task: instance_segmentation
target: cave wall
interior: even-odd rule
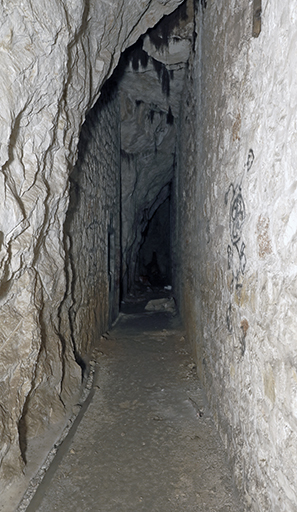
[[[164,15],[175,9],[179,2],[172,0],[165,3],[154,0],[145,0],[141,4],[131,1],[128,10],[116,1],[110,3],[64,0],[53,0],[50,6],[43,0],[25,0],[17,4],[7,1],[1,2],[0,53],[0,141],[0,225],[0,367],[1,406],[0,411],[0,480],[4,487],[16,476],[20,475],[24,464],[26,439],[39,433],[51,422],[57,421],[63,414],[67,403],[80,386],[81,378],[80,366],[75,361],[73,342],[67,335],[69,331],[62,306],[67,292],[67,274],[69,268],[65,260],[64,227],[69,198],[69,173],[76,160],[80,129],[87,111],[95,104],[102,84],[112,73],[121,53]]]
[[[209,0],[197,5],[195,46],[191,58],[183,96],[178,157],[178,172],[173,196],[178,208],[173,245],[178,278],[175,283],[179,304],[197,361],[198,371],[206,390],[216,422],[234,466],[237,484],[245,493],[247,508],[256,511],[292,512],[296,510],[297,465],[297,382],[296,239],[296,94],[296,2],[262,1],[262,17],[254,18],[253,8],[258,2]]]

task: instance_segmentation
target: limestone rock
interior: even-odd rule
[[[1,418],[2,445],[0,474],[2,483],[11,478],[11,468],[18,474],[20,455],[25,459],[26,435],[35,433],[61,414],[68,399],[80,385],[80,369],[75,361],[73,345],[67,326],[67,318],[60,309],[67,294],[67,286],[63,227],[68,206],[68,175],[76,160],[79,133],[87,111],[97,100],[103,81],[112,73],[122,51],[167,13],[171,12],[178,4],[176,0],[132,2],[127,9],[116,1],[109,3],[63,0],[53,0],[50,5],[43,0],[24,0],[18,3],[5,1],[1,3],[0,52],[0,166],[0,288],[1,344],[0,350],[2,411]]]
[[[151,312],[165,312],[174,313],[176,312],[176,308],[175,301],[173,297],[169,298],[163,298],[150,300],[145,307],[145,310]]]

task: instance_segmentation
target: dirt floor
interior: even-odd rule
[[[93,388],[75,433],[71,433],[28,507],[26,512],[83,512],[93,511],[104,512],[176,512],[244,512],[244,507],[232,483],[232,473],[210,415],[182,329],[176,316],[169,313],[140,312],[136,314],[129,314],[121,314],[112,331],[101,338],[94,354],[96,366]]]

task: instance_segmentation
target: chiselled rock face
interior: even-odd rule
[[[0,367],[1,406],[0,411],[0,474],[2,482],[19,473],[26,455],[26,438],[37,433],[48,423],[60,417],[69,398],[78,387],[81,379],[81,369],[75,360],[67,315],[61,306],[67,299],[71,276],[65,269],[65,256],[67,249],[63,228],[68,205],[68,176],[77,156],[76,152],[80,129],[86,112],[96,101],[102,83],[112,72],[122,51],[134,42],[163,16],[176,8],[177,1],[162,2],[154,1],[130,2],[127,9],[115,1],[110,3],[63,0],[53,0],[50,6],[43,0],[1,3],[0,52],[0,166],[0,269]]]

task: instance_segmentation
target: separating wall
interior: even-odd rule
[[[67,268],[67,281],[68,287],[63,306],[63,314],[70,320],[64,324],[69,325],[70,331],[68,335],[73,341],[77,362],[83,366],[98,336],[107,329],[118,314],[119,308],[120,262],[120,114],[118,92],[116,85],[109,80],[103,87],[100,98],[88,115],[82,128],[78,150],[78,159],[70,177],[70,202],[64,227],[65,235],[65,249]]]
[[[297,490],[297,295],[296,130],[297,81],[296,77],[297,1],[286,3],[275,0],[262,0],[262,25],[259,37],[253,37],[253,2],[241,1],[209,0],[198,4],[196,15],[196,39],[184,91],[180,131],[178,168],[174,199],[178,207],[174,244],[177,296],[184,320],[196,357],[199,374],[204,384],[219,430],[235,468],[237,485],[244,490],[248,505],[253,511],[296,512]]]

